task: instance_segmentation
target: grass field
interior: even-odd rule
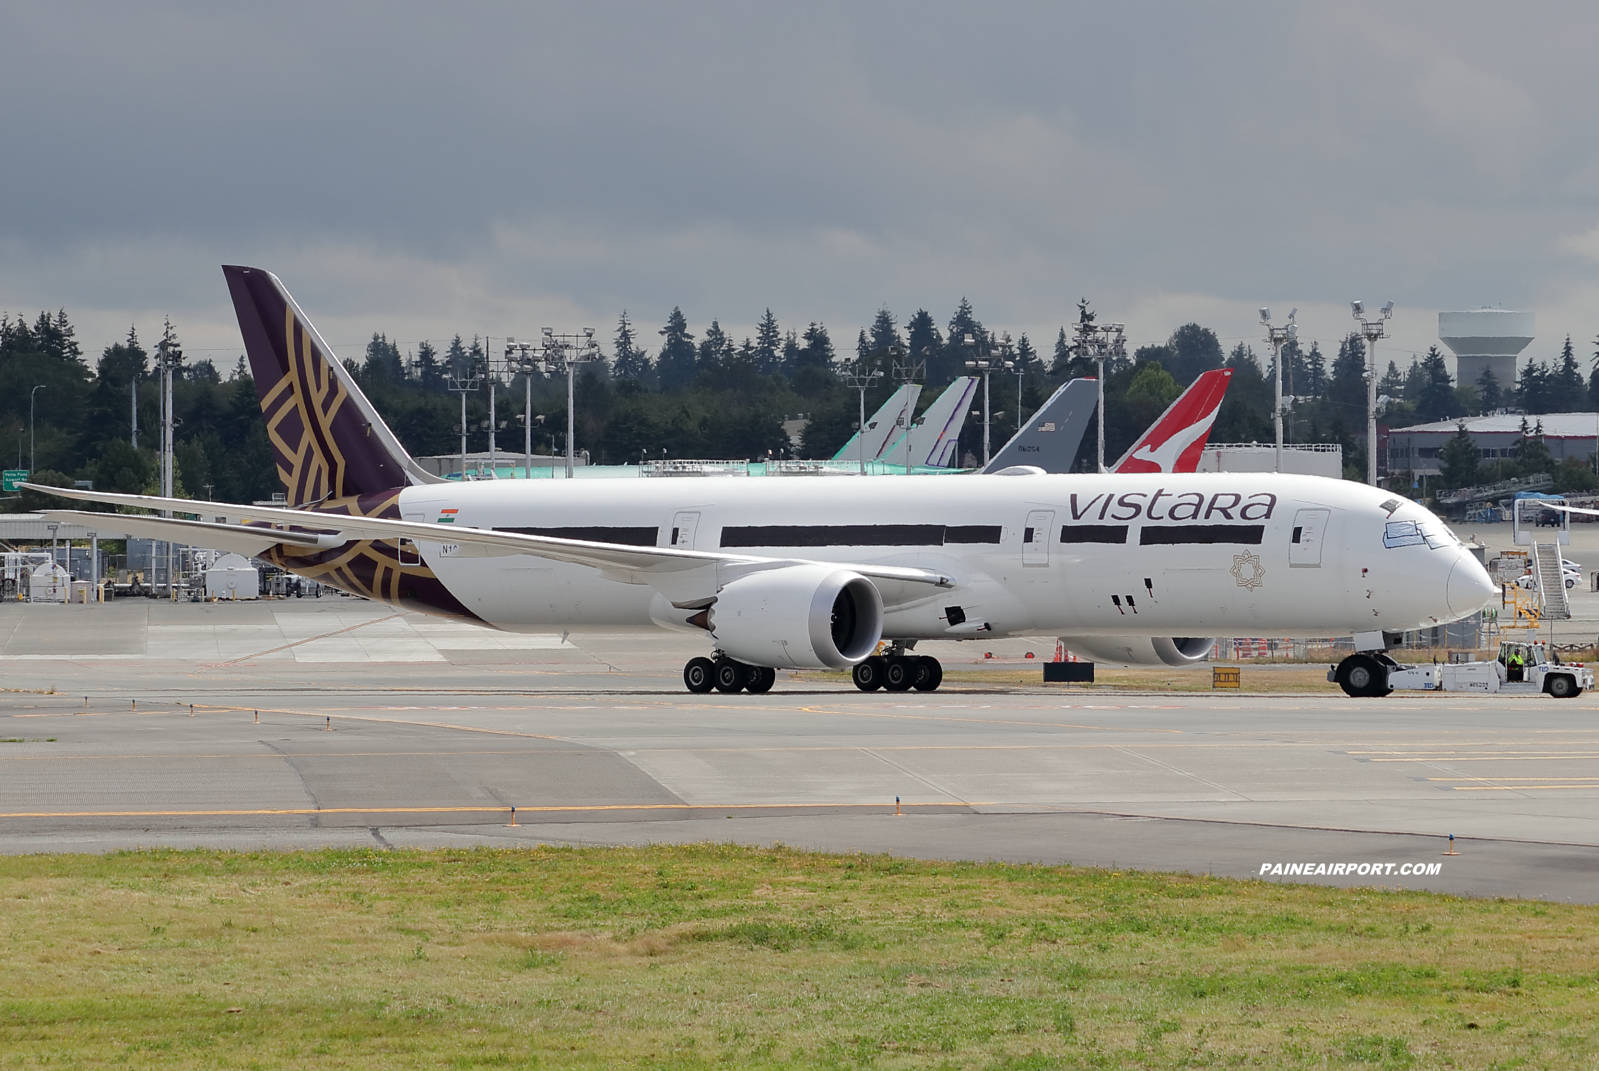
[[[933,863],[718,846],[644,848],[257,853],[161,852],[0,858],[0,1067],[763,1067],[996,1068],[1113,1067],[1592,1068],[1599,1057],[1599,909],[1064,868]]]

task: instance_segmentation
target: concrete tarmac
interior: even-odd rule
[[[279,847],[729,841],[958,859],[996,859],[1259,876],[1263,863],[1366,864],[1367,871],[1290,879],[1587,902],[1599,901],[1599,722],[1592,694],[1573,700],[1398,693],[1384,700],[1349,700],[1335,689],[1308,695],[1117,694],[1060,686],[1001,687],[953,681],[936,693],[862,694],[838,680],[784,674],[767,696],[686,694],[680,668],[704,643],[667,634],[509,636],[340,598],[209,605],[130,600],[101,607],[3,604],[0,617],[0,851],[110,850],[139,846]],[[953,669],[1011,665],[1029,650],[1048,658],[1052,639],[923,645]],[[1438,873],[1412,877],[1400,868],[1436,862]]]

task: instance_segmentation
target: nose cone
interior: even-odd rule
[[[1451,612],[1459,617],[1466,617],[1482,608],[1500,592],[1482,565],[1469,555],[1463,553],[1453,566],[1448,578],[1446,596]]]

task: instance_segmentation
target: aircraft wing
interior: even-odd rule
[[[527,555],[595,568],[608,578],[628,583],[651,584],[672,574],[709,567],[745,567],[757,570],[806,560],[605,543],[442,524],[278,507],[260,507],[22,484],[26,488],[71,499],[208,517],[200,520],[62,510],[44,510],[49,519],[93,527],[111,524],[145,536],[191,542],[255,555],[273,545],[324,549],[362,540],[394,541],[403,540],[442,545],[444,557]],[[832,562],[870,578],[947,587],[955,583],[950,576],[928,569]]]

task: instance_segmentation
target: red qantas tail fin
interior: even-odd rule
[[[1170,406],[1110,470],[1119,473],[1195,472],[1234,369],[1224,368],[1205,372]]]

